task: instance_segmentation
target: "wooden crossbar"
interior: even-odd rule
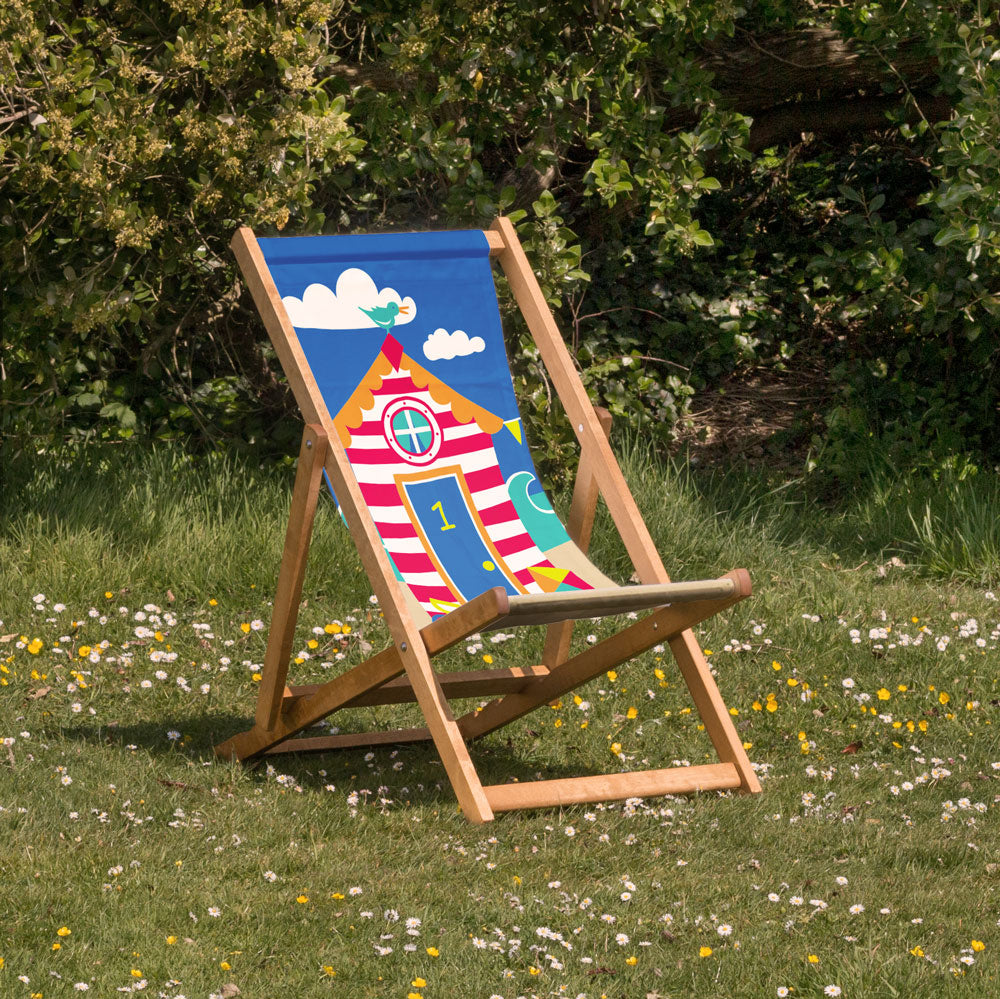
[[[531,680],[547,675],[550,671],[543,665],[535,666],[439,673],[438,678],[445,696],[450,699],[499,695],[522,690]],[[407,677],[399,676],[346,702],[342,707],[353,707],[408,703],[414,702],[417,698]],[[289,688],[292,698],[313,695],[326,685],[294,685]]]
[[[707,765],[670,768],[618,774],[502,784],[485,786],[484,791],[491,807],[496,812],[530,807],[558,807],[581,803],[620,800],[633,797],[642,798],[670,794],[683,794],[701,791],[735,789],[740,787],[740,777],[735,766],[729,762]]]
[[[330,735],[292,739],[287,740],[266,750],[264,755],[292,752],[300,753],[309,752],[322,752],[352,748],[404,744],[429,740],[433,737],[427,727]]]
[[[490,629],[533,624],[545,624],[558,621],[608,616],[658,606],[703,600],[715,600],[729,598],[738,592],[738,582],[729,576],[712,580],[620,587],[582,591],[510,596],[507,616],[490,625]]]

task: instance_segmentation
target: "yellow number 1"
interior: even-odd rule
[[[444,524],[441,528],[442,531],[450,530],[457,526],[448,522],[444,513],[442,503],[439,501],[432,506],[430,509],[438,511],[441,515]]]

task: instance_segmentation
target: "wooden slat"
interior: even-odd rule
[[[511,597],[508,615],[490,626],[494,628],[607,616],[658,606],[704,600],[723,599],[733,596],[748,596],[750,592],[749,575],[743,570],[735,570],[743,574],[737,578],[731,576],[710,580],[570,592],[556,592],[544,594],[516,595]]]
[[[388,731],[376,731],[289,739],[266,751],[266,755],[291,752],[319,752],[362,747],[403,744],[431,740],[430,729],[423,727]]]
[[[328,440],[321,426],[309,423],[303,432],[285,540],[263,666],[256,711],[256,724],[266,730],[273,728],[280,710],[297,619],[306,564]]]
[[[529,681],[548,674],[548,669],[542,665],[501,669],[465,671],[438,674],[442,690],[448,699],[502,695],[522,689]],[[400,676],[343,704],[344,708],[390,704],[410,703],[417,699],[407,677]],[[296,697],[312,694],[321,689],[324,685],[305,685],[290,687],[291,696]]]
[[[731,762],[600,776],[592,776],[487,786],[484,790],[494,812],[524,808],[557,807],[580,803],[620,800],[633,797],[644,798],[664,795],[739,788],[741,781],[736,767]]]
[[[613,636],[584,650],[523,690],[492,702],[481,710],[467,714],[459,721],[466,738],[478,737],[519,718],[545,703],[551,702],[610,668],[618,665],[659,643],[667,642],[700,621],[715,614],[742,599],[742,594],[721,600],[707,600],[669,606],[656,611]],[[735,574],[746,575],[745,570],[737,570]]]

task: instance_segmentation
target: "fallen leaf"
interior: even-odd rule
[[[862,746],[862,740],[857,740],[844,747],[841,751],[842,754],[855,754]]]
[[[52,686],[46,686],[35,689],[29,692],[28,697],[29,700],[36,700],[44,697],[52,690]]]
[[[240,989],[233,983],[227,983],[221,986],[221,994],[224,999],[230,999],[241,994]]]
[[[167,601],[170,603],[174,603],[176,599],[172,591],[168,588],[166,592]]]

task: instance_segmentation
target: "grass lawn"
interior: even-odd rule
[[[0,541],[0,901],[0,996],[51,997],[132,993],[172,997],[549,997],[891,997],[1000,994],[1000,714],[998,697],[1000,490],[988,474],[951,482],[876,476],[868,489],[821,509],[798,483],[777,484],[746,469],[712,475],[654,464],[637,448],[625,458],[626,473],[674,578],[699,578],[744,565],[755,579],[755,595],[697,632],[764,785],[760,797],[712,794],[503,815],[490,825],[474,827],[461,816],[432,748],[417,747],[278,758],[255,770],[214,760],[212,746],[250,724],[290,494],[291,470],[215,458],[194,466],[176,452],[99,452],[7,470]],[[715,760],[670,658],[655,650],[474,746],[474,759],[488,782]],[[331,502],[322,503],[297,637],[296,682],[327,678],[387,643],[386,630]],[[543,632],[535,628],[517,640],[489,637],[451,652],[447,665],[527,665],[539,654]],[[412,707],[356,710],[326,720],[343,731],[415,721]],[[621,580],[631,572],[607,522],[598,520],[594,561]],[[611,632],[613,621],[580,624],[579,644]]]

